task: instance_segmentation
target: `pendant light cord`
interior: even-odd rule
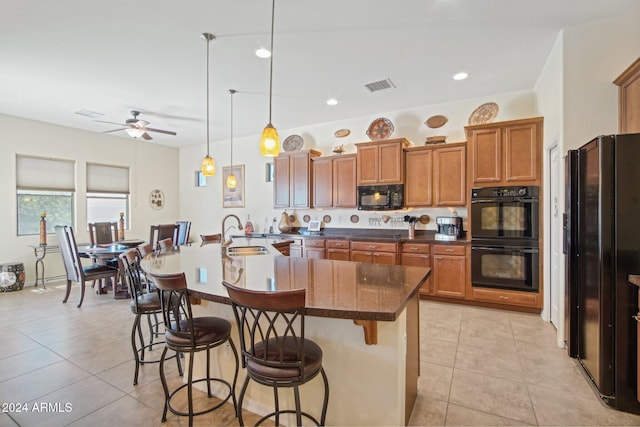
[[[210,38],[209,35],[205,35],[207,43],[207,53],[206,57],[207,61],[206,70],[206,81],[207,103],[206,107],[207,123],[207,156],[211,155],[210,154],[209,147],[209,140],[210,142],[209,133],[209,122],[210,120],[209,103],[210,105],[209,96],[209,49]]]
[[[274,29],[275,3],[275,0],[272,0],[272,8],[271,31],[271,39],[270,41],[271,45],[270,50],[271,48],[270,65],[270,76],[269,97],[269,124],[271,124],[272,110],[272,93],[273,59],[273,51]]]
[[[237,91],[233,89],[229,89],[230,96],[231,100],[230,105],[230,141],[231,167],[233,167],[233,109],[234,111],[233,104],[233,100],[234,96],[233,96],[236,92]]]

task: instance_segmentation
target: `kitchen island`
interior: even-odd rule
[[[238,342],[235,321],[223,280],[236,285],[262,291],[301,288],[307,288],[306,314],[306,334],[323,348],[323,364],[328,377],[330,390],[327,417],[327,425],[403,425],[407,423],[417,394],[417,378],[419,371],[418,290],[430,274],[430,269],[420,267],[392,266],[320,259],[292,258],[280,255],[273,245],[278,240],[268,239],[235,238],[231,247],[263,247],[259,255],[229,256],[226,248],[218,244],[181,247],[179,251],[147,256],[141,266],[148,272],[165,274],[184,272],[188,280],[190,296],[203,300],[195,315],[216,315],[230,320],[234,326],[234,340]],[[251,382],[243,408],[259,414],[268,413],[273,404],[272,390]],[[322,400],[322,383],[318,378],[301,387],[302,405],[308,412],[319,412]],[[220,348],[211,369],[220,368],[223,376],[233,368],[228,349]],[[196,374],[202,373],[206,362],[203,357],[195,362]],[[293,397],[285,392],[281,397],[282,405],[292,405]]]

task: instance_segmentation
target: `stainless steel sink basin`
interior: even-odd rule
[[[261,246],[238,246],[236,247],[227,247],[226,252],[228,256],[242,256],[259,255],[263,255],[269,253],[269,252],[265,247]]]

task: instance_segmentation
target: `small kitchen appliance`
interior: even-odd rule
[[[446,241],[454,241],[462,237],[463,230],[462,227],[462,218],[456,216],[454,217],[437,217],[436,220],[437,227],[437,232],[435,235],[435,240]]]

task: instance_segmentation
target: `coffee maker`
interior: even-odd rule
[[[456,216],[454,217],[437,217],[436,220],[437,228],[437,232],[435,235],[435,240],[446,241],[454,241],[462,237],[463,232],[462,225],[462,218]]]

